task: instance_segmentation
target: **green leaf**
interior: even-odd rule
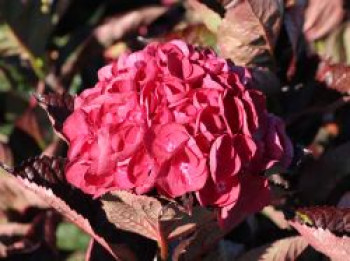
[[[51,18],[51,14],[42,12],[41,7],[41,1],[30,0],[26,1],[16,1],[0,0],[0,10],[2,17],[13,32],[14,36],[18,38],[19,43],[36,57],[42,56],[45,52],[46,44],[54,25],[53,19]]]
[[[219,27],[222,21],[220,15],[198,0],[190,0],[189,3],[193,10],[195,15],[197,15],[201,21],[202,22],[206,25],[208,29],[214,33],[217,33]]]
[[[29,61],[37,77],[42,79],[45,75],[47,46],[55,26],[71,1],[57,1],[56,5],[45,4],[40,1],[34,0],[18,1],[0,0],[0,16],[3,23],[0,29],[0,54],[13,55],[18,53],[20,57]]]
[[[83,251],[86,250],[90,239],[90,237],[77,227],[73,224],[66,222],[62,222],[58,227],[57,232],[56,230],[57,247],[62,250],[69,251],[75,251],[79,250]]]

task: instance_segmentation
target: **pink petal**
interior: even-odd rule
[[[211,175],[214,182],[218,182],[226,178],[231,177],[235,175],[240,171],[242,163],[240,158],[237,152],[239,149],[239,147],[233,147],[233,141],[231,137],[227,135],[222,135],[213,142],[210,152],[210,158],[209,162]]]
[[[269,204],[270,200],[270,191],[268,185],[268,181],[263,177],[256,175],[251,175],[247,174],[242,174],[240,178],[241,190],[239,195],[237,201],[230,205],[223,207],[218,217],[219,223],[225,230],[230,230],[243,220],[249,215],[259,211],[265,206]]]
[[[89,135],[89,126],[87,122],[86,121],[86,115],[83,111],[79,110],[78,110],[76,111],[75,111],[68,117],[64,123],[63,128],[63,133],[68,140],[71,141],[77,139],[82,139]]]
[[[194,140],[190,140],[185,146],[176,153],[173,157],[163,164],[160,170],[158,179],[157,180],[157,188],[163,193],[171,197],[177,197],[183,195],[188,192],[200,190],[204,185],[206,181],[208,176],[208,172],[206,164],[206,160],[201,153]]]
[[[112,73],[112,69],[113,65],[112,64],[108,64],[110,65],[107,65],[98,70],[98,80],[101,81],[105,81],[110,79],[110,77],[111,79],[113,75]]]
[[[164,161],[170,158],[179,148],[183,147],[186,142],[187,142],[189,138],[189,134],[187,132],[186,128],[182,125],[174,123],[171,123],[158,126],[153,129],[153,133],[154,137],[150,144],[153,158],[154,156],[156,160],[160,165]]]

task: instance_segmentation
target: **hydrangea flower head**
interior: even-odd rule
[[[246,68],[234,66],[225,60],[220,58],[211,50],[197,48],[179,40],[164,43],[151,43],[140,51],[123,55],[116,61],[100,69],[98,73],[98,81],[94,88],[86,90],[75,98],[74,111],[64,124],[64,134],[70,142],[68,155],[69,163],[66,170],[67,179],[71,184],[96,197],[113,190],[127,190],[139,194],[143,194],[155,189],[162,195],[171,198],[178,197],[194,191],[201,205],[218,207],[221,221],[225,222],[238,205],[247,212],[255,212],[269,202],[269,191],[267,180],[260,174],[277,163],[286,168],[292,159],[292,146],[285,133],[282,120],[267,112],[264,95],[249,87],[250,75]]]

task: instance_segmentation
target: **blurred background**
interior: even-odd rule
[[[54,134],[49,120],[33,95],[54,92],[76,94],[94,85],[97,79],[97,70],[107,63],[116,59],[122,52],[138,50],[150,42],[180,38],[197,45],[211,47],[238,65],[249,66],[253,77],[254,87],[266,93],[270,110],[285,119],[288,132],[298,148],[307,148],[313,158],[302,166],[296,164],[292,181],[292,192],[276,194],[275,206],[253,219],[254,226],[246,222],[226,238],[236,244],[234,250],[239,253],[294,233],[284,227],[283,218],[278,217],[278,206],[285,204],[336,204],[350,201],[350,163],[347,159],[350,155],[350,119],[349,114],[350,68],[346,66],[350,61],[350,29],[348,0],[277,0],[279,7],[272,22],[263,19],[264,14],[251,13],[240,16],[235,8],[236,0],[181,1],[176,0],[0,0],[0,160],[10,166],[17,165],[27,158],[42,154],[65,156],[66,144]],[[0,176],[0,257],[9,260],[48,260],[54,258],[61,260],[82,260],[90,238],[50,209],[43,202],[11,180]],[[256,9],[260,1],[251,1],[252,6]],[[262,30],[253,31],[254,26]]]

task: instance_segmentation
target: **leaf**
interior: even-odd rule
[[[4,237],[4,236],[8,237],[17,236],[23,236],[29,232],[31,227],[29,224],[24,224],[20,223],[10,222],[11,223],[0,224],[0,237]]]
[[[213,212],[199,206],[193,208],[189,214],[186,209],[177,209],[174,205],[173,207],[165,209],[161,217],[161,228],[163,232],[167,237],[168,241],[173,241],[177,239],[182,238],[199,229],[203,226],[205,226],[209,223],[214,222],[216,223],[216,217]]]
[[[70,223],[64,222],[62,222],[58,227],[56,233],[57,243],[57,247],[62,250],[69,251],[75,251],[79,250],[83,251],[87,248],[90,238],[78,228],[74,225]]]
[[[51,157],[58,156],[64,154],[66,150],[67,146],[67,145],[64,140],[63,140],[58,137],[54,137],[53,141],[48,145],[42,153],[42,155],[45,155]]]
[[[95,29],[94,34],[99,43],[105,46],[112,44],[115,40],[119,40],[126,35],[133,31],[136,31],[139,27],[148,25],[166,12],[167,8],[160,6],[149,6],[130,11],[126,13],[117,15],[108,19],[102,24]]]
[[[0,162],[2,162],[6,164],[7,165],[12,166],[13,164],[13,156],[10,148],[6,143],[2,142],[0,142]]]
[[[0,173],[0,210],[5,211],[10,209],[15,211],[22,212],[29,207],[47,208],[48,206],[47,204],[32,192],[26,189],[20,184],[18,182],[14,177],[6,175],[7,174]]]
[[[14,127],[11,131],[9,138],[9,146],[11,147],[15,164],[19,164],[21,161],[34,156],[40,154],[46,145],[46,142],[51,138],[52,132],[50,127],[50,122],[48,121],[44,111],[40,109],[35,100],[31,99],[29,104],[26,104],[26,108],[19,112],[15,112],[20,115],[14,121]],[[12,99],[8,102],[13,104],[7,106],[16,106],[19,101]],[[13,121],[14,119],[8,118],[9,122]],[[24,143],[27,146],[23,146]],[[15,115],[11,116],[14,118]]]
[[[350,208],[338,208],[330,206],[324,206],[320,207],[316,207],[300,208],[296,210],[295,216],[293,220],[301,224],[305,224],[312,227],[326,229],[333,233],[337,235],[350,235]]]
[[[277,226],[281,229],[289,229],[290,227],[287,220],[285,218],[283,211],[279,210],[272,206],[266,206],[262,211],[262,213],[266,216]]]
[[[53,93],[42,95],[36,94],[35,96],[39,102],[42,108],[46,111],[53,126],[56,132],[60,137],[64,139],[64,137],[62,133],[63,123],[74,110],[74,97],[67,93],[61,94]]]
[[[243,66],[273,66],[273,52],[281,26],[281,20],[283,7],[280,1],[276,0],[268,0],[264,1],[256,0],[241,0],[239,1],[233,1],[227,11],[223,20],[218,29],[218,45],[222,55],[226,58],[231,59],[235,64]]]
[[[190,6],[193,10],[195,15],[199,16],[200,21],[205,24],[208,29],[214,33],[217,33],[222,20],[219,14],[215,12],[215,11],[211,9],[199,0],[189,0],[188,2]]]
[[[105,195],[102,199],[103,207],[106,212],[108,220],[112,223],[119,229],[125,230],[142,235],[156,241],[160,241],[164,240],[160,230],[159,221],[163,208],[160,202],[154,198],[132,194],[125,191],[118,191]]]
[[[6,57],[4,56],[21,55],[20,45],[18,43],[15,39],[11,31],[10,27],[9,27],[6,25],[0,25],[0,52],[1,56]]]
[[[341,23],[345,14],[345,11],[343,7],[343,0],[334,0],[330,1],[326,0],[309,0],[308,5],[305,12],[305,17],[304,30],[306,38],[310,41],[312,41],[320,38],[331,32],[333,30]],[[331,16],[328,14],[332,14]]]
[[[330,149],[318,159],[308,163],[300,170],[300,177],[298,181],[298,188],[299,196],[304,202],[316,204],[323,204],[330,197],[331,193],[337,189],[337,186],[349,177],[350,169],[350,163],[348,159],[345,155],[350,155],[350,142],[347,142],[334,148]]]
[[[350,253],[350,238],[346,236],[338,237],[326,229],[310,227],[306,225],[302,224],[297,221],[291,221],[290,223],[303,237],[307,242],[317,250],[323,253],[331,258],[331,260],[337,261],[341,261],[348,260]]]
[[[316,79],[320,81],[325,83],[330,89],[333,89],[341,93],[350,93],[350,66],[348,66],[344,64],[339,63],[337,64],[333,64],[328,61],[322,61],[319,66],[316,77]]]
[[[342,196],[337,205],[337,207],[342,208],[350,208],[350,191],[347,192],[343,195]]]
[[[37,113],[35,111],[35,106],[30,105],[24,113],[17,119],[15,123],[15,127],[26,133],[35,140],[35,141],[39,146],[41,148],[45,147],[45,143],[43,135],[41,129],[39,125],[39,121]]]
[[[269,200],[269,192],[264,189],[266,183],[256,177],[255,179],[250,179],[246,176],[242,176],[241,183],[241,191],[240,195],[245,195],[239,197],[234,207],[227,212],[228,218],[222,222],[223,228],[219,227],[218,223],[215,219],[210,222],[208,222],[197,228],[191,236],[189,236],[178,245],[174,251],[173,260],[201,260],[202,255],[209,251],[210,249],[214,248],[219,241],[221,239],[248,216],[256,212],[256,210],[261,208],[266,205]],[[260,190],[259,196],[256,194]],[[256,193],[252,193],[254,190]]]
[[[138,234],[153,240],[157,242],[163,258],[167,257],[167,248],[168,242],[184,237],[200,229],[208,224],[214,223],[219,230],[215,216],[212,212],[200,207],[194,208],[190,216],[174,202],[161,201],[155,198],[141,195],[137,195],[124,191],[116,191],[102,197],[102,203],[107,217],[110,222],[114,224],[116,228]]]
[[[263,92],[264,94],[269,95],[277,93],[279,93],[281,88],[281,84],[280,81],[275,74],[271,71],[265,68],[259,67],[253,67],[249,69],[252,75],[252,83],[251,85],[255,88]]]
[[[11,28],[15,35],[21,46],[29,51],[33,56],[38,57],[43,55],[46,49],[46,45],[54,26],[54,21],[51,16],[50,12],[42,12],[41,7],[41,2],[35,0],[15,1],[0,0],[0,12],[2,17]],[[55,14],[54,9],[51,14]]]
[[[21,58],[29,61],[32,69],[38,78],[43,79],[45,76],[45,63],[47,59],[46,54],[47,54],[46,50],[55,25],[57,23],[65,9],[69,1],[60,0],[54,5],[50,3],[46,4],[46,12],[43,8],[45,5],[41,3],[41,1],[32,0],[20,1],[14,1],[0,0],[0,14],[4,23],[5,21],[7,45],[3,45],[4,41],[0,41],[0,49],[4,50],[8,54],[18,53]]]
[[[110,222],[114,224],[117,228],[139,234],[161,243],[161,242],[169,240],[174,240],[193,231],[196,227],[204,223],[212,221],[215,217],[212,213],[203,208],[197,207],[190,216],[174,202],[161,203],[158,199],[146,196],[137,195],[124,191],[117,191],[103,196],[102,200],[104,209]]]
[[[350,55],[349,50],[350,46],[348,44],[349,40],[350,24],[349,22],[343,22],[343,23],[330,32],[326,37],[316,41],[313,45],[317,53],[322,57],[331,61],[335,63],[340,63],[349,64],[350,60]]]
[[[204,255],[202,260],[205,261],[214,261],[212,260],[219,261],[223,261],[236,260],[238,256],[244,252],[244,248],[245,248],[243,244],[236,243],[230,240],[223,240],[225,239],[218,241],[217,247],[213,249],[208,253]]]
[[[182,29],[171,32],[164,37],[168,41],[174,39],[181,39],[185,41],[190,44],[197,45],[203,47],[207,47],[216,48],[216,41],[217,43],[216,35],[211,31],[203,24],[198,24],[194,25],[189,25],[186,27]]]
[[[212,249],[215,248],[220,239],[224,236],[226,232],[221,229],[216,221],[211,222],[206,224],[197,229],[192,235],[181,241],[179,245],[174,249],[173,253],[172,260],[176,261],[181,260],[201,260],[201,257]]]
[[[55,258],[56,251],[55,253],[54,243],[55,243],[53,230],[55,231],[57,223],[57,214],[50,210],[46,210],[43,212],[39,212],[30,223],[21,224],[15,223],[9,223],[1,225],[1,230],[0,234],[2,241],[0,244],[0,257],[12,260],[12,258],[21,258],[26,259],[30,257],[48,259]]]
[[[285,11],[283,23],[287,33],[290,42],[294,53],[298,58],[300,51],[300,47],[301,42],[303,39],[303,31],[304,17],[305,5],[305,1],[301,0],[294,0],[293,3],[288,6],[286,6]]]
[[[308,244],[306,240],[300,236],[296,236],[294,237],[290,237],[275,241],[274,243],[264,245],[260,247],[255,248],[242,255],[237,261],[253,261],[257,260],[262,261],[268,261],[272,260],[276,261],[293,260],[297,260],[300,255],[306,250]]]
[[[91,239],[87,250],[85,253],[85,260],[89,261],[100,260],[107,261],[111,260],[111,257],[109,253],[99,244],[95,241],[96,240]],[[138,253],[139,258],[136,260],[151,260],[149,256],[148,257],[144,250],[140,252],[142,253]],[[125,245],[123,244],[121,245],[117,245],[116,248],[120,251],[126,251],[124,252],[130,251],[129,249],[129,245]],[[131,256],[125,256],[122,260],[124,261],[135,260],[135,258]],[[111,244],[111,248],[114,249],[115,245]],[[152,259],[154,256],[153,254]]]
[[[96,240],[100,244],[116,259],[127,257],[132,260],[131,256],[133,256],[130,252],[124,251],[119,251],[118,247],[112,249],[110,245],[106,241],[92,226],[91,222],[97,222],[90,218],[96,217],[99,211],[97,203],[88,196],[68,185],[65,180],[64,170],[65,160],[61,158],[50,158],[46,156],[41,156],[41,157],[30,159],[19,166],[11,169],[3,165],[1,166],[14,175],[23,185],[36,194],[49,205],[60,213]]]

